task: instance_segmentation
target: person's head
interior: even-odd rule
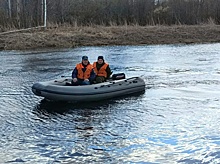
[[[88,56],[83,56],[82,58],[82,62],[84,65],[88,65],[89,61],[88,60]]]
[[[102,64],[104,61],[104,57],[102,56],[98,56],[97,62],[99,63],[97,64]]]

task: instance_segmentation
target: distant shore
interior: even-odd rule
[[[79,27],[64,26],[58,27],[49,27],[45,29],[30,30],[5,34],[0,34],[0,50],[25,50],[48,49],[71,48],[85,46],[93,46],[116,45],[141,45],[164,44],[185,44],[208,43],[215,43],[220,42],[220,25],[198,25],[188,26],[182,25],[178,26],[177,25],[173,26],[113,26],[107,27],[101,26]]]

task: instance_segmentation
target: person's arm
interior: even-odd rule
[[[110,77],[112,73],[111,68],[110,70],[109,64],[106,69],[107,75],[107,79],[110,78]]]
[[[93,71],[91,71],[89,80],[90,82],[94,81],[94,80],[96,76],[96,75],[94,71],[94,69],[91,70]]]
[[[75,67],[73,71],[72,72],[72,76],[73,80],[75,78],[77,78],[78,71],[76,67]]]

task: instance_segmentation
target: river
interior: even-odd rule
[[[1,64],[0,69],[1,84],[0,88],[0,163],[45,163],[49,164],[62,163],[143,163],[151,164],[162,163],[220,163],[220,44],[165,45],[88,47],[41,52],[35,51],[0,51]],[[140,76],[146,81],[145,93],[118,98],[106,101],[85,104],[48,102],[32,94],[31,87],[35,82],[51,80],[63,76],[70,76],[75,64],[79,62],[82,55],[88,55],[91,62],[95,61],[99,55],[103,55],[114,73],[124,72],[127,77]]]

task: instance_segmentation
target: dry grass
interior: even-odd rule
[[[220,26],[210,23],[211,24],[188,26],[184,25],[164,26],[137,26],[139,25],[130,26],[126,25],[122,26],[115,26],[113,25],[108,27],[104,26],[95,26],[95,25],[83,27],[75,25],[74,26],[66,25],[58,26],[60,25],[51,25],[45,30],[31,30],[23,32],[7,34],[8,35],[0,35],[0,48],[10,50],[15,49],[19,50],[30,49],[57,48],[70,48],[80,46],[90,46],[113,45],[136,45],[147,44],[145,45],[154,44],[168,44],[185,43],[183,44],[197,43],[220,42]]]

